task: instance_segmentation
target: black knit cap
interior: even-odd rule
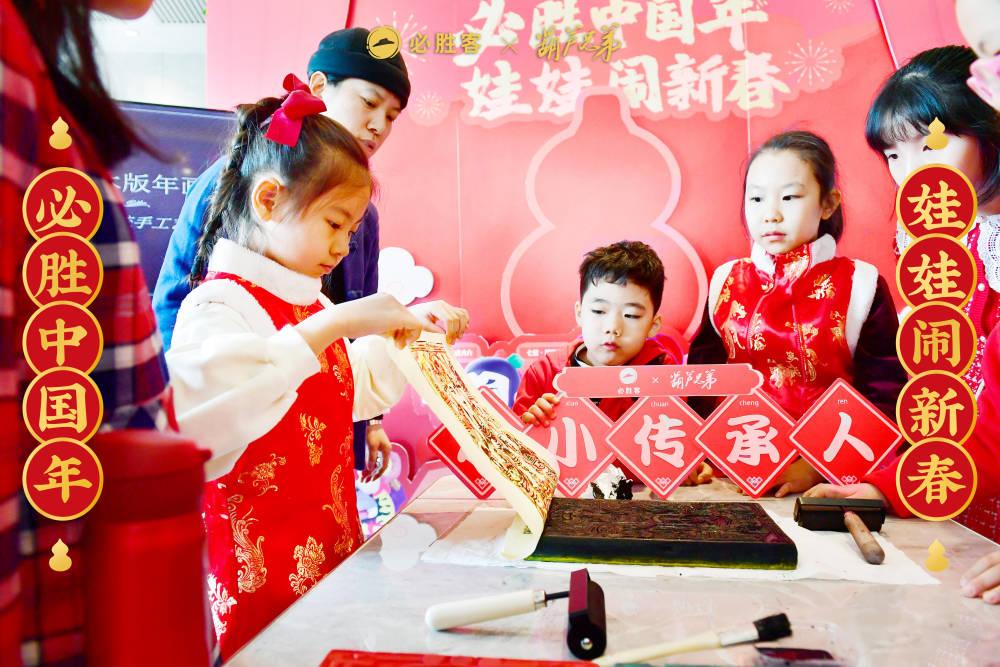
[[[411,90],[407,69],[401,52],[390,58],[378,59],[372,56],[367,49],[369,30],[361,27],[355,27],[334,32],[323,38],[308,64],[308,75],[320,71],[336,79],[357,78],[369,81],[381,86],[398,97],[402,108],[406,107]]]

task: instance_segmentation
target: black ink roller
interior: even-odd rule
[[[799,497],[794,508],[794,519],[801,526],[810,530],[848,531],[852,535],[865,560],[871,564],[881,564],[885,557],[884,552],[870,531],[879,532],[885,520],[885,509],[882,503],[877,500],[830,498],[813,498]]]
[[[544,607],[552,600],[568,597],[568,620],[567,645],[574,656],[584,660],[590,660],[603,654],[607,644],[604,597],[602,588],[591,580],[586,568],[571,573],[569,591],[547,593],[542,590],[525,590],[504,594],[437,604],[428,608],[425,617],[426,625],[435,630],[443,630],[532,612]]]

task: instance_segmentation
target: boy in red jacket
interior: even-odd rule
[[[565,366],[606,366],[680,364],[683,352],[674,340],[666,336],[654,337],[661,325],[659,313],[665,279],[662,262],[652,248],[641,242],[623,241],[588,252],[580,268],[580,300],[575,304],[576,320],[582,331],[582,339],[573,343],[568,351],[550,353],[530,366],[525,373],[517,393],[513,409],[525,423],[547,426],[554,417],[558,399],[554,394],[553,379]],[[599,408],[613,421],[625,413],[636,399],[631,397],[609,397],[595,400]],[[688,483],[706,483],[711,481],[712,470],[704,461],[690,476]]]

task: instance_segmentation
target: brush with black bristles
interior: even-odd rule
[[[671,655],[725,647],[741,644],[772,641],[791,636],[792,632],[787,616],[783,613],[755,620],[751,627],[744,627],[720,632],[710,631],[679,641],[667,642],[607,655],[595,661],[597,665],[609,667],[616,664],[644,662]]]

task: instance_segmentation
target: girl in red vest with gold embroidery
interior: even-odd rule
[[[798,131],[775,135],[753,154],[744,179],[744,217],[752,242],[751,256],[726,263],[713,272],[704,322],[691,347],[688,363],[749,363],[765,377],[762,389],[794,419],[798,419],[836,379],[843,378],[890,418],[894,419],[896,398],[907,378],[894,350],[898,321],[888,285],[873,265],[837,255],[837,243],[843,231],[844,222],[833,154],[827,143],[813,133]],[[777,496],[804,491],[823,479],[804,459],[798,459],[776,480]],[[691,399],[690,403],[703,417],[711,413],[717,400]]]
[[[385,334],[390,334],[400,346],[415,339],[423,329],[445,331],[452,342],[464,332],[468,314],[441,302],[406,309],[391,296],[381,294],[334,305],[321,294],[321,279],[348,254],[350,238],[361,222],[374,188],[363,149],[346,129],[319,114],[326,107],[299,82],[287,78],[285,99],[269,98],[238,108],[238,127],[195,260],[191,280],[199,285],[183,300],[167,360],[180,430],[211,450],[203,501],[209,556],[208,590],[222,657],[226,659],[363,543],[356,503],[352,453],[352,422],[380,414],[400,398],[406,383],[387,355]]]

